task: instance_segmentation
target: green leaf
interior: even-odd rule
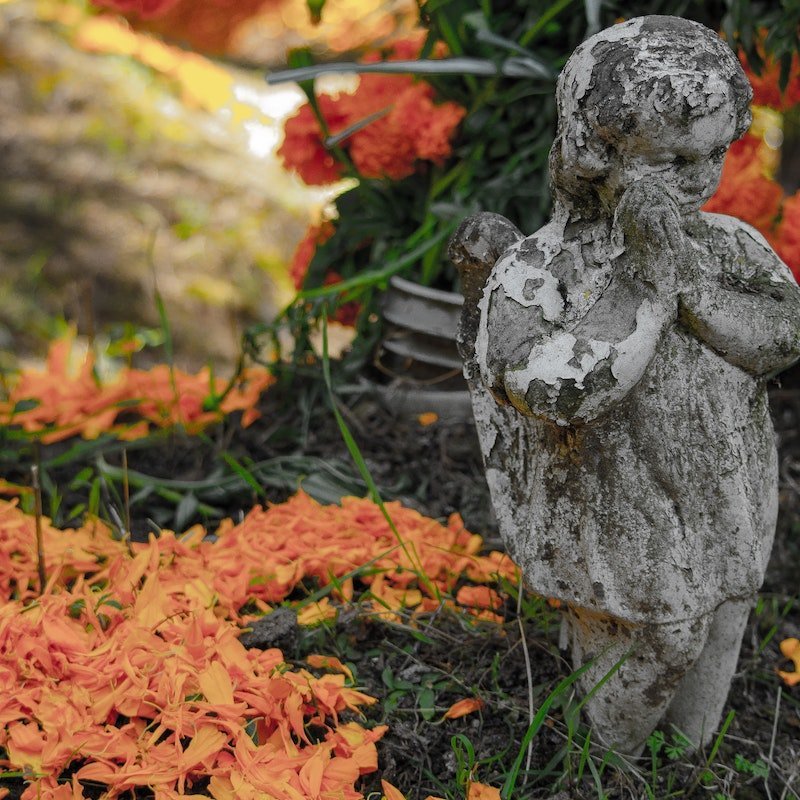
[[[250,470],[249,470],[234,457],[229,453],[224,451],[219,454],[224,462],[247,484],[253,489],[257,496],[266,497],[266,492],[264,488],[258,481]]]
[[[555,74],[552,68],[535,58],[529,57],[512,57],[505,60],[501,66],[501,74],[507,77],[524,78],[537,78],[551,80],[555,79]]]
[[[514,790],[528,746],[541,728],[553,703],[564,695],[569,687],[574,683],[593,665],[593,661],[589,661],[570,675],[560,681],[556,687],[548,696],[542,704],[531,722],[522,740],[515,760],[500,793],[503,800],[509,800],[514,796]],[[604,684],[619,668],[626,658],[623,658],[609,671],[593,690],[594,691]],[[589,699],[592,692],[585,699]]]
[[[433,690],[429,688],[425,688],[418,694],[418,705],[421,715],[426,721],[430,721],[435,716],[435,694]]]
[[[439,589],[425,572],[413,543],[409,546],[400,533],[389,513],[360,450],[338,407],[332,383],[328,345],[328,317],[323,311],[322,324],[323,353],[322,358],[323,378],[335,418],[341,435],[349,452],[368,488],[371,499],[379,508],[400,548],[413,566],[418,581],[423,584],[430,594],[438,600],[440,599]]]
[[[180,500],[177,506],[174,517],[174,524],[176,532],[180,532],[184,531],[190,521],[198,510],[199,502],[196,496],[191,493],[186,493]]]
[[[466,57],[455,57],[446,59],[385,61],[374,63],[337,62],[296,67],[271,73],[267,77],[267,83],[272,85],[290,82],[302,83],[313,79],[321,75],[330,73],[383,74],[458,75],[494,76],[498,74],[498,67],[491,60]]]
[[[375,285],[381,283],[405,267],[418,261],[422,255],[448,237],[455,229],[457,223],[453,222],[445,227],[441,232],[410,252],[391,261],[380,270],[374,270],[332,285],[301,291],[296,297],[301,300],[306,300],[333,296],[354,289]]]

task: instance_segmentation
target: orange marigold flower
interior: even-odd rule
[[[775,244],[777,253],[792,271],[796,279],[800,282],[800,191],[786,200],[783,205],[782,220],[777,230]]]
[[[387,177],[397,181],[412,174],[417,160],[429,160],[439,163],[451,154],[450,141],[466,110],[451,101],[437,106],[432,100],[433,88],[424,82],[410,82],[397,94],[400,87],[396,81],[387,80],[396,76],[368,76],[374,79],[369,86],[370,107],[380,106],[384,100],[393,95],[393,104],[388,115],[377,120],[351,136],[350,151],[355,166],[363,176],[373,178]]]
[[[418,29],[405,36],[393,41],[383,48],[364,57],[364,62],[371,63],[381,60],[410,60],[415,59],[420,55],[428,34],[425,29]],[[438,41],[434,44],[430,58],[442,58],[448,53],[447,47],[444,42]]]
[[[467,111],[451,101],[435,105],[433,87],[408,75],[390,75],[368,74],[362,76],[355,92],[334,97],[323,95],[319,98],[320,109],[330,132],[337,133],[374,115],[379,116],[349,136],[341,145],[349,154],[360,175],[369,178],[400,180],[413,174],[418,160],[428,160],[438,164],[451,154],[451,137]],[[278,153],[288,168],[297,172],[305,182],[314,185],[329,183],[341,177],[343,169],[324,146],[318,122],[309,106],[305,105],[285,124],[285,140]],[[387,59],[415,57],[422,42],[414,40],[402,40],[394,44]],[[376,54],[364,59],[373,62],[379,60]]]
[[[417,84],[411,75],[394,75],[366,74],[361,76],[356,91],[351,94],[342,95],[340,99],[349,117],[354,121],[367,115],[390,107],[403,92]],[[427,84],[421,83],[422,87],[426,85],[432,94],[432,88]]]
[[[732,215],[750,224],[771,238],[774,223],[778,215],[783,197],[783,191],[778,183],[767,177],[765,163],[759,152],[762,145],[760,140],[750,135],[746,135],[732,145],[724,163],[719,187],[714,195],[704,206],[703,211]]]
[[[306,104],[301,106],[297,113],[286,121],[284,128],[284,141],[277,153],[287,167],[297,173],[307,185],[325,185],[339,180],[343,173],[343,168],[324,145],[319,123],[310,106]],[[321,95],[318,99],[320,110],[326,122],[329,132],[337,132],[350,125],[345,106],[341,100],[327,95]]]
[[[350,148],[350,154],[359,173],[366,178],[388,178],[394,180],[400,180],[413,174],[416,157],[414,146],[406,131],[394,124],[390,118],[386,117],[369,125],[353,136]]]
[[[392,114],[396,124],[406,127],[413,139],[417,158],[440,163],[450,155],[452,151],[450,142],[455,131],[467,111],[462,107],[450,101],[436,106],[432,101],[432,91],[427,84],[416,84],[412,89],[406,92],[398,99]]]

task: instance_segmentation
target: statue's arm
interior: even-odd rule
[[[524,238],[521,232],[508,220],[499,214],[484,212],[468,217],[463,221],[450,241],[448,255],[458,270],[464,299],[457,340],[460,353],[469,370],[474,360],[474,348],[480,316],[478,305],[489,276],[500,255],[512,245]]]
[[[490,337],[487,345],[478,344],[478,352],[487,352],[484,381],[524,414],[546,418],[561,424],[574,424],[591,421],[624,400],[641,379],[651,361],[667,327],[675,320],[677,309],[676,277],[687,248],[677,207],[665,187],[658,181],[648,180],[632,185],[623,197],[618,208],[615,233],[623,243],[610,284],[582,319],[568,327],[556,319],[545,333],[529,338],[527,349],[503,347],[504,339],[514,339],[514,329],[526,327],[527,319],[521,312],[517,326],[505,319],[503,325],[492,324],[491,313],[480,335]],[[498,360],[497,352],[506,355]]]
[[[623,401],[642,378],[655,353],[665,329],[674,319],[674,305],[665,302],[648,286],[627,276],[617,276],[586,316],[572,330],[560,330],[534,345],[524,363],[507,369],[503,376],[503,388],[510,402],[523,414],[546,418],[559,424],[573,424],[589,422]]]
[[[724,271],[718,281],[698,281],[681,292],[679,299],[680,323],[731,364],[757,376],[776,374],[800,359],[800,289],[787,268],[762,238],[748,227],[736,221],[728,224],[739,228],[729,238],[731,248],[736,250],[729,262],[740,265],[736,270]]]

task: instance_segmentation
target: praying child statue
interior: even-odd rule
[[[800,357],[800,290],[789,271],[758,232],[734,218],[699,211],[717,188],[727,147],[749,127],[751,89],[733,52],[714,32],[695,22],[667,16],[646,16],[618,24],[587,39],[570,57],[557,83],[559,126],[549,160],[555,207],[551,221],[528,237],[499,215],[482,213],[465,221],[451,243],[451,257],[460,269],[466,299],[459,337],[491,494],[503,538],[532,590],[563,602],[574,668],[589,663],[580,686],[589,697],[586,707],[596,734],[623,753],[637,754],[654,728],[674,725],[697,747],[707,743],[719,725],[753,598],[762,583],[774,533],[777,509],[777,458],[765,382]]]

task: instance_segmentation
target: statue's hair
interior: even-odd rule
[[[558,80],[557,99],[559,118],[558,133],[550,154],[550,169],[554,192],[561,199],[591,191],[590,186],[601,182],[608,173],[622,143],[629,149],[657,140],[660,131],[675,127],[687,127],[692,122],[726,105],[735,116],[734,136],[714,144],[726,147],[748,129],[751,119],[749,109],[752,91],[738,60],[728,45],[713,31],[696,22],[676,17],[654,15],[632,19],[598,33],[581,44],[568,60]]]

